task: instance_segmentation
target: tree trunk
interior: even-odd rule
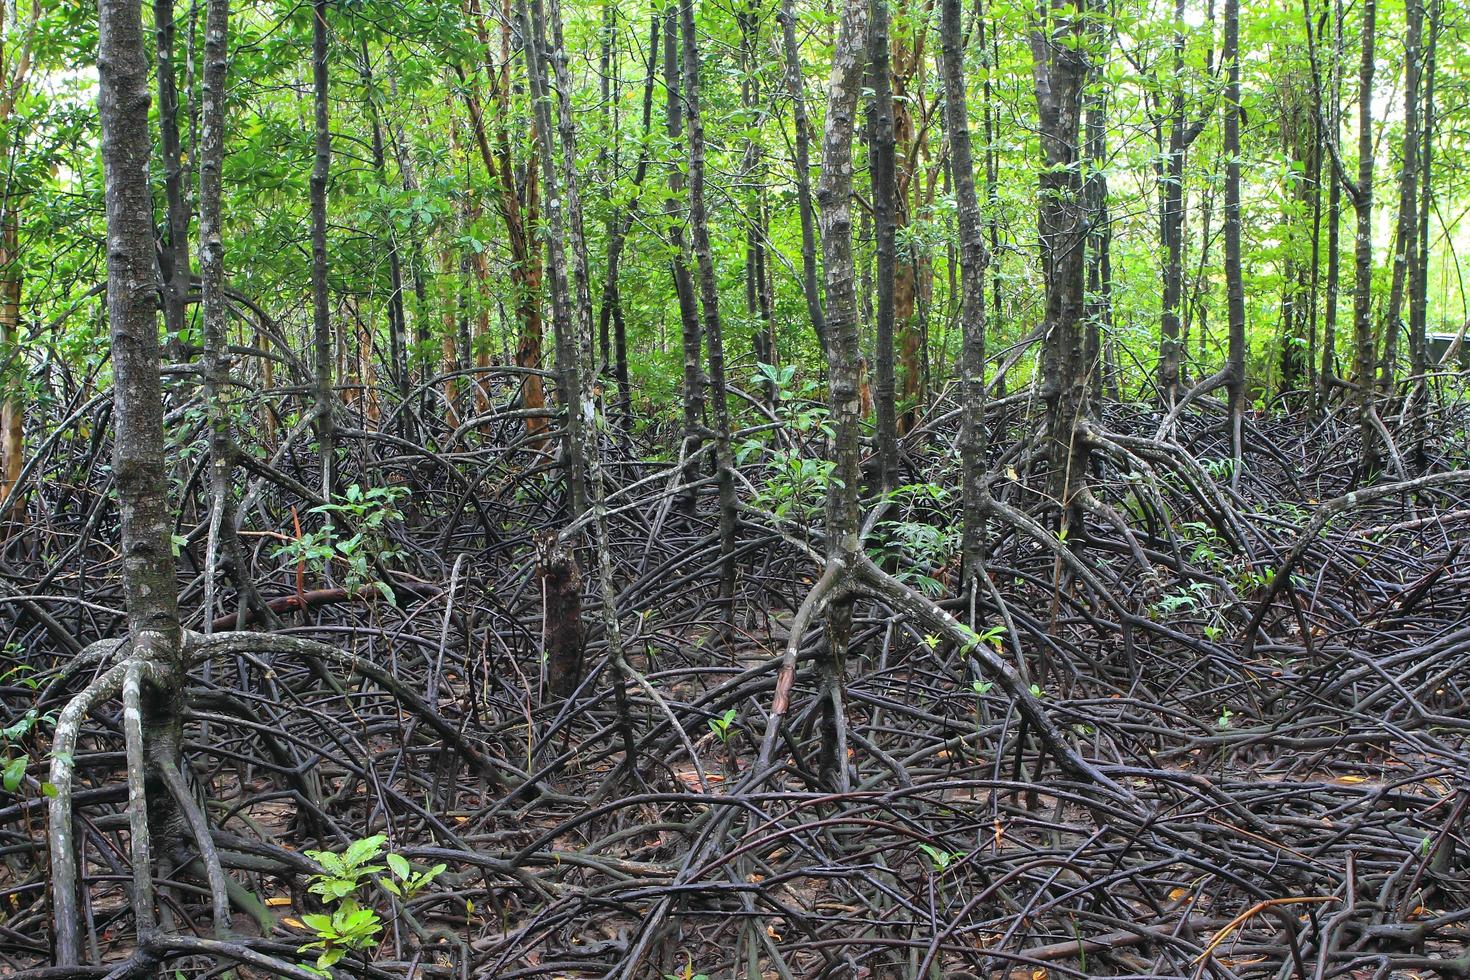
[[[620,262],[625,242],[636,217],[649,161],[648,140],[645,139],[633,177],[635,196],[625,209],[616,209],[607,221],[608,238],[605,279],[600,308],[600,334],[606,338],[610,321],[613,328],[612,349],[614,360],[613,376],[617,386],[618,423],[625,433],[630,431],[632,423],[631,392],[628,369],[626,328],[619,289]],[[651,133],[653,92],[658,62],[659,15],[655,12],[650,19],[648,58],[642,101],[642,129],[646,136]]]
[[[1415,472],[1423,474],[1426,464],[1426,437],[1429,391],[1427,374],[1430,370],[1427,345],[1427,294],[1430,256],[1429,227],[1433,199],[1432,182],[1433,144],[1436,115],[1435,93],[1437,48],[1442,9],[1441,0],[1429,0],[1429,31],[1425,67],[1422,129],[1420,134],[1421,154],[1421,174],[1416,228],[1417,240],[1411,261],[1409,335],[1412,374],[1415,378],[1412,394],[1412,441]]]
[[[157,252],[163,283],[163,306],[169,358],[175,360],[183,360],[183,336],[186,326],[186,310],[190,281],[190,257],[188,235],[190,219],[183,168],[178,119],[179,105],[174,62],[174,44],[175,32],[173,0],[154,0],[153,4],[160,141],[160,155],[163,163],[166,216],[165,237]]]
[[[568,405],[568,421],[575,434],[570,446],[571,477],[583,485],[577,491],[590,513],[593,550],[597,560],[599,584],[603,593],[602,622],[608,659],[618,674],[612,680],[624,747],[624,766],[636,770],[636,755],[623,676],[630,672],[623,651],[606,520],[605,487],[597,413],[590,295],[575,151],[576,145],[569,72],[567,68],[558,0],[548,2],[549,14],[543,14],[539,0],[519,0],[516,4],[533,98],[539,120],[548,217],[547,242],[552,258],[552,307],[562,326],[557,337],[570,348],[578,384],[576,402]],[[550,81],[547,75],[548,60],[555,80],[558,128],[561,136],[563,188],[558,183],[550,134]],[[569,295],[562,235],[567,235],[576,296]],[[585,480],[579,464],[586,462]]]
[[[468,0],[471,22],[485,55],[487,75],[492,87],[491,98],[496,114],[493,148],[476,85],[467,79],[464,96],[481,161],[497,190],[495,202],[505,224],[511,260],[510,277],[514,290],[516,315],[519,326],[515,362],[519,368],[540,371],[543,342],[542,292],[544,270],[543,253],[534,233],[539,221],[538,166],[534,149],[526,165],[524,181],[518,181],[512,158],[509,135],[510,79],[510,29],[509,0],[502,18],[501,48],[502,62],[498,77],[490,58],[489,33],[478,0]],[[528,413],[526,424],[531,450],[541,450],[548,421],[540,414],[546,407],[543,379],[539,374],[524,374],[521,389],[521,405]]]
[[[860,557],[858,488],[860,479],[861,365],[852,242],[852,144],[856,111],[862,82],[868,0],[845,0],[833,60],[823,143],[821,176],[817,190],[826,282],[826,317],[830,410],[834,462],[827,508],[826,549],[829,573],[848,576]],[[822,665],[824,704],[820,774],[828,785],[843,789],[847,782],[842,717],[842,680],[852,623],[852,601],[844,584],[830,607],[828,617],[828,656]]]
[[[681,454],[687,460],[699,449],[703,439],[705,408],[705,378],[702,362],[702,331],[693,280],[689,271],[684,236],[684,225],[679,213],[679,201],[685,197],[683,173],[675,160],[669,166],[666,211],[670,225],[670,242],[672,247],[671,270],[679,309],[683,355],[683,383],[682,388],[684,436]],[[679,16],[676,0],[671,0],[665,11],[663,54],[666,97],[666,128],[670,143],[676,147],[683,143],[683,111],[680,61]],[[683,497],[683,507],[692,515],[696,501],[692,492]]]
[[[1391,287],[1384,329],[1384,340],[1379,372],[1379,390],[1386,395],[1392,395],[1397,371],[1398,337],[1402,327],[1402,315],[1410,264],[1414,262],[1418,241],[1417,223],[1419,214],[1418,175],[1420,154],[1419,135],[1420,126],[1421,42],[1424,0],[1406,0],[1407,29],[1405,39],[1405,117],[1400,176],[1400,191],[1395,232]]]
[[[582,619],[582,579],[574,548],[552,531],[537,539],[538,575],[542,581],[543,599],[543,648],[548,693],[557,698],[565,698],[571,695],[581,683],[584,667],[584,633]]]
[[[1341,272],[1340,242],[1342,182],[1334,156],[1334,167],[1328,195],[1328,211],[1327,266],[1324,301],[1325,305],[1322,340],[1321,364],[1318,376],[1317,405],[1324,408],[1331,391],[1331,386],[1337,375],[1336,344]],[[1329,100],[1324,137],[1324,148],[1332,148],[1334,153],[1340,136],[1341,116],[1342,11],[1340,0],[1334,0],[1334,28]],[[1319,118],[1324,115],[1321,105],[1321,82],[1319,73],[1317,84]]]
[[[1239,0],[1226,0],[1224,11],[1224,35],[1222,56],[1227,72],[1227,83],[1225,96],[1224,151],[1226,158],[1226,174],[1224,194],[1224,235],[1228,333],[1227,365],[1232,455],[1235,465],[1233,472],[1238,474],[1243,453],[1243,433],[1245,402],[1245,320],[1241,249],[1240,134]]]
[[[1202,127],[1189,126],[1186,120],[1183,71],[1186,38],[1184,32],[1185,0],[1175,0],[1174,16],[1172,99],[1166,160],[1160,168],[1160,243],[1164,252],[1159,381],[1160,394],[1164,405],[1172,406],[1178,399],[1184,346],[1181,336],[1181,308],[1183,279],[1184,169],[1186,153]]]
[[[1085,409],[1088,383],[1084,331],[1084,264],[1088,219],[1082,193],[1080,132],[1082,95],[1092,69],[1086,46],[1088,22],[1063,0],[1052,0],[1031,32],[1033,76],[1041,125],[1040,132],[1045,164],[1040,177],[1039,229],[1046,294],[1041,396],[1047,408],[1048,492],[1059,513],[1059,531],[1081,528],[1081,515],[1077,503],[1087,481],[1089,451],[1086,441],[1078,436],[1079,421]]]
[[[700,296],[709,367],[710,397],[714,427],[721,552],[721,597],[727,604],[727,615],[733,616],[735,581],[734,549],[738,530],[738,505],[730,431],[722,326],[718,302],[718,283],[709,233],[705,196],[705,146],[699,89],[699,57],[692,0],[679,0],[682,35],[684,100],[688,119],[690,230],[700,283]]]
[[[403,281],[398,234],[390,221],[385,230],[390,280],[388,303],[389,377],[401,401],[409,398],[409,383],[406,350],[407,327],[403,298]],[[383,135],[368,45],[365,37],[361,43],[361,71],[371,128],[371,150],[374,169],[383,186],[388,186]],[[398,418],[406,420],[411,416],[406,412],[400,412]]]
[[[553,139],[552,96],[539,3],[532,9],[526,0],[517,0],[517,12],[524,42],[523,48],[533,103],[547,219],[543,232],[551,275],[553,326],[556,337],[556,370],[566,416],[563,456],[569,515],[579,519],[587,509],[586,452],[591,405],[583,405],[583,386],[591,383],[581,378],[580,349],[590,342],[590,300],[587,296],[585,262],[579,251],[581,212],[574,182],[563,189],[556,173],[556,147]],[[564,153],[574,153],[567,134],[563,133]],[[576,167],[573,155],[562,164],[569,171]],[[574,245],[569,256],[567,246],[570,239]],[[560,88],[565,97],[570,97],[568,88]],[[570,279],[567,269],[575,265]]]
[[[5,524],[0,527],[0,540],[4,540],[15,527],[24,525],[24,496],[10,501],[11,494],[16,491],[24,464],[24,439],[26,360],[19,346],[19,321],[22,275],[18,252],[18,218],[15,197],[7,194],[0,198],[0,358],[10,361],[10,371],[0,384],[4,393],[0,403],[0,507],[4,507]]]
[[[985,348],[986,344],[985,279],[987,256],[984,244],[981,212],[976,191],[965,82],[961,0],[940,0],[940,60],[944,97],[945,123],[949,144],[957,211],[960,267],[960,315],[961,327],[960,386],[961,420],[960,440],[963,523],[961,546],[964,582],[971,585],[982,567],[987,496],[985,481]]]
[[[895,148],[894,172],[896,237],[911,226],[919,212],[920,202],[928,196],[917,181],[919,160],[926,152],[927,120],[916,121],[912,109],[924,87],[918,72],[924,66],[927,5],[915,9],[905,0],[900,0],[900,23],[916,22],[911,37],[902,31],[891,38],[890,62]],[[932,289],[932,266],[921,246],[910,246],[896,256],[894,290],[894,326],[901,370],[896,401],[904,407],[897,421],[897,430],[905,433],[918,423],[925,398],[927,362],[925,324],[919,308],[929,300]]]
[[[1112,318],[1111,242],[1112,227],[1106,174],[1106,96],[1100,91],[1090,91],[1084,95],[1086,140],[1086,174],[1083,193],[1089,221],[1087,256],[1087,298],[1085,308],[1086,332],[1084,346],[1084,356],[1089,374],[1088,395],[1092,415],[1101,417],[1107,370],[1103,362],[1104,335],[1111,336]],[[1174,346],[1176,353],[1182,354],[1184,346],[1182,341]],[[1177,362],[1174,382],[1178,383]],[[1182,253],[1180,257],[1182,280]]]
[[[878,484],[884,492],[896,486],[898,478],[895,362],[894,358],[896,207],[894,106],[890,73],[889,0],[870,0],[868,30],[868,69],[873,93],[868,110],[869,164],[876,253],[876,388],[874,393],[877,427]]]
[[[203,334],[203,395],[209,424],[211,519],[205,574],[205,631],[214,619],[213,585],[215,553],[221,555],[224,568],[237,588],[240,610],[253,610],[258,620],[270,623],[274,618],[255,590],[237,532],[237,518],[232,484],[236,451],[232,416],[229,403],[231,388],[228,332],[229,312],[225,292],[224,253],[222,233],[222,168],[225,152],[225,111],[227,72],[228,0],[209,0],[206,12],[199,159],[199,257]]]
[[[328,286],[327,221],[326,211],[331,152],[328,97],[328,51],[327,0],[313,0],[313,37],[312,60],[314,103],[315,160],[310,180],[312,263],[314,382],[314,421],[322,467],[321,493],[324,499],[331,500],[334,480],[334,438],[332,388],[333,358]]]
[[[1373,425],[1375,376],[1375,348],[1371,309],[1373,248],[1372,225],[1374,164],[1372,90],[1375,67],[1374,57],[1377,0],[1364,0],[1361,36],[1361,57],[1359,73],[1359,170],[1354,197],[1357,219],[1355,254],[1354,330],[1356,375],[1355,379],[1361,453],[1358,470],[1362,476],[1371,475],[1378,467],[1378,438]]]
[[[795,174],[802,242],[802,286],[810,321],[824,354],[827,350],[825,318],[818,284],[815,231],[810,180],[809,138],[810,124],[808,120],[805,98],[805,85],[795,27],[797,17],[793,0],[781,0],[780,15],[784,60],[784,75],[792,101],[794,138]]]
[[[184,665],[171,540],[170,486],[166,469],[157,321],[157,268],[149,181],[148,70],[139,5],[135,0],[100,0],[98,55],[99,97],[107,236],[108,310],[114,383],[114,473],[119,512],[123,586],[132,656],[154,665],[141,700],[141,730],[146,748],[145,781],[158,790],[163,765],[177,765],[181,756]],[[55,889],[56,964],[66,966],[77,964],[80,950],[76,896],[66,888]],[[150,829],[161,840],[171,839],[163,823],[171,821],[172,807],[150,807]],[[57,881],[71,880],[65,855],[53,851],[52,863]],[[70,819],[68,808],[53,800],[52,819]],[[71,836],[53,829],[53,839],[71,847]],[[167,792],[149,792],[150,800],[167,801]]]

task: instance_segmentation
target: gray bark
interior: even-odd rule
[[[700,303],[707,350],[719,504],[719,524],[721,563],[721,597],[727,604],[727,613],[732,614],[735,584],[734,547],[738,530],[738,513],[724,359],[723,331],[718,302],[718,282],[710,239],[705,192],[705,144],[699,90],[699,57],[692,0],[680,0],[683,65],[684,103],[688,119],[690,230],[699,278]]]
[[[803,75],[795,30],[796,16],[793,0],[782,0],[779,15],[782,28],[785,79],[792,101],[794,140],[794,162],[802,240],[802,282],[809,318],[824,354],[827,349],[827,330],[817,276],[816,239],[810,178],[809,139],[810,126],[806,106]]]
[[[826,283],[826,319],[830,412],[834,435],[832,485],[828,495],[826,542],[828,567],[840,576],[828,618],[828,656],[823,666],[824,700],[820,770],[826,783],[840,787],[846,782],[845,746],[842,741],[841,679],[851,632],[851,602],[848,585],[840,579],[854,569],[860,556],[860,509],[858,491],[860,478],[861,365],[852,241],[852,144],[857,103],[862,82],[868,0],[845,0],[833,60],[823,144],[821,177],[817,190]]]
[[[1086,488],[1089,448],[1077,425],[1086,407],[1089,367],[1085,357],[1084,314],[1085,241],[1088,233],[1088,217],[1082,191],[1080,131],[1083,90],[1092,68],[1086,42],[1088,21],[1062,0],[1053,0],[1032,30],[1033,76],[1039,113],[1044,166],[1040,176],[1039,226],[1046,296],[1041,396],[1047,407],[1048,492],[1060,513],[1060,528],[1081,528],[1081,518],[1074,505]]]
[[[330,500],[333,492],[334,444],[332,391],[333,354],[329,304],[326,211],[331,152],[328,99],[329,72],[328,65],[327,0],[313,0],[313,69],[315,158],[310,180],[312,263],[314,382],[314,421],[322,467],[321,497]]]
[[[961,274],[960,320],[962,333],[960,367],[962,498],[964,524],[961,550],[966,581],[979,574],[983,555],[983,525],[988,495],[985,484],[985,392],[984,375],[986,339],[985,274],[988,258],[983,239],[982,219],[976,191],[965,82],[961,0],[942,0],[940,7],[940,60],[944,94],[944,116],[949,144],[957,208]]]
[[[890,46],[888,0],[870,0],[868,34],[868,56],[872,93],[868,111],[869,166],[876,251],[876,384],[874,394],[877,433],[878,483],[885,492],[897,485],[898,475],[894,337],[897,210],[896,194],[894,109],[890,69]]]

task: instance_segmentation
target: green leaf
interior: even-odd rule
[[[411,875],[411,867],[407,859],[396,853],[391,853],[386,856],[387,864],[397,878],[407,880]]]
[[[0,782],[6,791],[15,792],[24,780],[25,775],[29,760],[28,755],[22,754],[8,762],[0,776]]]
[[[386,840],[386,835],[379,834],[352,842],[343,855],[343,860],[350,865],[357,865],[377,856]]]

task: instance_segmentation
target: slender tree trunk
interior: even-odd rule
[[[751,328],[752,350],[757,364],[777,365],[779,361],[776,346],[766,268],[765,245],[767,234],[765,183],[762,142],[758,136],[747,141],[741,164],[742,181],[748,189],[743,196],[748,216],[745,245],[745,312]],[[759,0],[753,0],[735,13],[740,29],[741,104],[745,115],[745,125],[758,133],[762,120],[760,77],[757,60],[760,26]],[[767,402],[774,405],[777,394],[776,383],[768,381],[763,387]]]
[[[1341,272],[1340,235],[1342,204],[1342,183],[1334,160],[1333,175],[1329,185],[1328,202],[1327,268],[1324,300],[1325,306],[1317,400],[1319,406],[1325,407],[1333,382],[1337,377],[1336,344]],[[1334,0],[1334,36],[1330,81],[1331,89],[1324,146],[1335,148],[1340,137],[1341,115],[1342,13],[1341,0]],[[1318,79],[1319,116],[1323,115],[1320,103],[1322,86]]]
[[[606,337],[610,320],[613,328],[612,352],[614,359],[614,377],[617,387],[617,401],[619,424],[625,433],[630,431],[632,422],[631,393],[628,368],[626,327],[619,288],[620,261],[627,236],[636,217],[649,161],[648,142],[646,138],[633,177],[635,196],[625,209],[616,209],[607,221],[608,237],[605,278],[600,308],[600,334]],[[642,128],[645,135],[651,132],[653,93],[658,63],[659,15],[655,12],[650,19],[647,72],[645,76],[642,103]]]
[[[146,751],[145,782],[158,791],[162,765],[177,765],[181,756],[184,661],[177,604],[171,536],[172,525],[165,451],[157,321],[157,268],[149,181],[148,72],[139,4],[136,0],[100,0],[98,55],[99,97],[107,233],[108,311],[114,384],[114,473],[119,512],[123,586],[132,656],[154,666],[141,699],[141,730]],[[80,950],[76,896],[59,887],[55,892],[56,962],[64,967],[78,963]],[[160,840],[171,839],[164,824],[171,821],[173,808],[163,805],[167,792],[148,792],[148,797],[161,803],[149,813],[150,831]],[[71,819],[64,801],[53,801],[52,820]],[[52,853],[53,868],[65,867],[68,859],[61,853]],[[59,837],[54,836],[70,848],[70,834]]]
[[[334,436],[332,390],[333,357],[328,285],[327,226],[327,199],[331,150],[329,123],[328,87],[329,82],[327,0],[313,0],[313,40],[312,59],[314,102],[315,159],[310,181],[312,261],[314,381],[314,421],[322,467],[322,497],[331,499],[334,480]]]
[[[821,178],[817,190],[825,273],[829,391],[834,457],[827,511],[826,548],[829,573],[848,576],[860,557],[860,509],[858,491],[860,478],[861,362],[852,243],[852,145],[857,104],[863,77],[865,37],[869,0],[845,0],[833,60],[823,143]],[[822,667],[824,698],[820,771],[825,783],[842,790],[847,784],[842,715],[842,680],[852,627],[852,599],[845,585],[828,608],[828,655]]]
[[[1228,75],[1225,97],[1224,146],[1226,165],[1224,216],[1224,234],[1228,332],[1227,361],[1232,457],[1236,464],[1233,472],[1238,474],[1243,453],[1243,434],[1245,403],[1245,320],[1243,278],[1241,264],[1240,117],[1239,0],[1226,0],[1224,11],[1224,35],[1222,57]]]
[[[253,610],[258,621],[271,623],[275,618],[256,592],[237,533],[237,518],[232,485],[236,451],[233,420],[229,403],[230,365],[228,346],[229,313],[225,290],[222,226],[222,165],[224,160],[229,0],[209,0],[206,11],[199,159],[199,257],[203,335],[203,395],[209,422],[211,516],[208,555],[220,554],[224,568],[237,588],[240,608]],[[206,559],[204,630],[208,631],[215,615],[213,598],[214,561]]]
[[[498,191],[494,198],[505,226],[511,258],[510,278],[514,289],[516,317],[519,325],[515,362],[518,367],[536,372],[541,369],[544,327],[542,314],[543,252],[534,232],[540,219],[538,166],[534,149],[526,163],[524,180],[518,180],[512,157],[509,135],[510,93],[510,8],[507,0],[502,17],[501,46],[502,63],[498,74],[490,59],[490,38],[478,0],[468,0],[471,23],[486,57],[486,74],[492,86],[491,101],[496,113],[493,145],[475,83],[468,79],[464,95],[477,147],[487,172]],[[524,374],[521,389],[521,405],[528,413],[526,424],[531,450],[541,450],[549,421],[540,414],[546,407],[543,379],[539,374]]]
[[[190,281],[189,228],[190,219],[179,132],[179,104],[174,62],[175,25],[173,0],[154,0],[153,4],[160,141],[160,153],[163,164],[166,214],[166,240],[159,245],[158,253],[163,282],[163,306],[169,358],[183,360],[183,336]]]
[[[795,172],[802,243],[802,285],[809,318],[823,352],[827,349],[825,318],[818,282],[816,251],[816,236],[810,180],[809,137],[810,128],[805,101],[805,85],[795,27],[797,18],[794,0],[781,0],[780,13],[786,84],[792,100],[794,138]]]
[[[441,244],[439,260],[442,286],[439,290],[441,333],[440,339],[441,369],[449,375],[458,369],[460,358],[458,340],[459,315],[461,304],[461,269],[450,240],[446,238]],[[450,429],[457,429],[462,421],[460,409],[460,386],[457,378],[451,376],[444,381],[443,394],[445,401],[445,421]]]
[[[590,314],[590,297],[587,297],[585,262],[576,247],[582,242],[579,225],[581,214],[574,183],[563,189],[557,175],[552,103],[546,53],[542,50],[545,34],[538,2],[533,11],[526,0],[517,0],[527,72],[529,78],[542,173],[547,221],[543,231],[552,278],[551,290],[558,382],[566,412],[566,431],[563,454],[569,513],[573,519],[580,518],[587,508],[587,438],[593,405],[584,403],[580,350],[591,342],[589,319],[585,330],[579,329]],[[575,169],[575,156],[563,162],[569,173]],[[571,256],[565,246],[575,236]],[[564,152],[573,153],[575,147],[564,145]],[[563,144],[571,143],[563,133]],[[569,89],[560,89],[569,98]]]
[[[535,108],[539,118],[548,221],[547,240],[552,256],[552,308],[564,330],[558,332],[573,356],[578,385],[576,402],[568,405],[568,425],[576,428],[572,462],[586,464],[585,480],[580,468],[569,474],[581,483],[581,500],[590,511],[592,539],[602,593],[602,623],[609,662],[623,679],[631,672],[624,655],[606,521],[605,486],[597,416],[596,377],[593,360],[592,312],[575,151],[576,136],[559,1],[550,0],[544,14],[539,0],[520,0],[516,3]],[[637,760],[624,684],[618,678],[612,682],[624,744],[624,766],[636,770]],[[547,71],[549,61],[555,83],[558,125],[563,156],[560,187],[554,164],[555,155],[551,140],[550,86]],[[565,260],[569,250],[575,295],[569,294]],[[566,234],[568,250],[559,241]]]
[[[1089,222],[1087,250],[1087,298],[1085,308],[1086,333],[1084,345],[1084,357],[1089,378],[1088,391],[1090,408],[1094,416],[1101,417],[1105,385],[1103,358],[1104,336],[1111,334],[1112,314],[1111,249],[1112,227],[1106,174],[1106,97],[1102,91],[1090,91],[1084,95],[1086,139],[1086,176],[1083,190]],[[1182,340],[1174,349],[1181,354],[1184,347]]]
[[[986,337],[985,294],[986,250],[984,244],[982,218],[976,190],[966,94],[961,0],[940,0],[940,56],[946,130],[950,148],[959,233],[961,346],[960,368],[962,499],[964,523],[961,544],[964,582],[972,586],[982,567],[984,544],[984,522],[989,498],[984,479],[986,475],[985,382],[984,376]]]
[[[1405,117],[1399,187],[1400,191],[1395,231],[1391,286],[1385,323],[1383,349],[1379,369],[1379,390],[1386,395],[1392,396],[1397,370],[1398,339],[1401,329],[1406,286],[1411,286],[1409,268],[1414,261],[1418,240],[1417,224],[1419,212],[1418,177],[1420,152],[1419,141],[1420,117],[1421,52],[1424,0],[1406,0],[1407,29],[1405,39]]]
[[[404,287],[398,235],[390,221],[385,230],[390,281],[390,292],[388,298],[389,377],[401,401],[407,399],[409,392],[409,381],[406,352],[407,327],[403,298]],[[361,70],[371,128],[371,147],[373,166],[384,187],[388,186],[384,141],[378,100],[366,38],[361,41]],[[406,419],[411,416],[403,411],[398,418]]]
[[[684,102],[688,120],[690,228],[693,250],[699,275],[700,296],[709,367],[710,398],[714,428],[721,550],[721,597],[727,604],[727,615],[733,617],[735,581],[734,549],[738,530],[738,512],[725,371],[722,325],[718,303],[718,282],[710,239],[705,194],[705,146],[699,86],[699,56],[692,0],[680,0],[683,60]]]
[[[22,276],[18,247],[18,217],[15,197],[7,194],[0,198],[0,359],[9,359],[11,366],[9,376],[0,381],[4,394],[0,404],[0,505],[7,516],[6,523],[0,527],[0,540],[4,540],[13,528],[23,525],[24,497],[10,501],[11,494],[15,492],[24,466],[24,445],[26,360],[19,347],[19,322]]]
[[[1409,335],[1412,374],[1415,378],[1412,394],[1412,436],[1414,468],[1417,473],[1423,473],[1426,465],[1426,435],[1429,406],[1429,384],[1427,375],[1430,370],[1427,345],[1427,296],[1430,254],[1429,227],[1433,199],[1432,180],[1433,146],[1436,111],[1435,95],[1438,37],[1441,26],[1442,0],[1429,0],[1428,40],[1425,67],[1421,138],[1421,175],[1416,226],[1417,240],[1411,261]]]
[[[1305,366],[1307,378],[1308,402],[1311,412],[1315,416],[1317,387],[1318,309],[1321,297],[1320,290],[1321,265],[1320,261],[1322,220],[1323,216],[1322,185],[1324,170],[1324,140],[1321,115],[1317,113],[1313,121],[1310,149],[1311,165],[1307,176],[1312,210],[1312,226],[1309,265],[1308,307],[1305,316],[1307,331]]]
[[[989,13],[989,0],[981,0],[977,16],[979,40],[984,70],[982,91],[985,149],[985,187],[987,206],[986,225],[990,245],[988,263],[991,273],[991,314],[993,322],[999,327],[1003,313],[1003,272],[1000,259],[999,155],[995,143],[995,131],[997,116],[993,103],[992,76],[999,61],[994,19]]]
[[[15,193],[13,175],[0,190],[0,361],[8,361],[11,367],[8,377],[0,377],[0,517],[6,521],[0,525],[0,541],[4,541],[13,529],[24,524],[25,496],[22,492],[13,500],[24,465],[24,439],[26,408],[27,361],[20,347],[20,308],[23,272],[19,249],[20,195]],[[0,158],[11,160],[12,112],[27,83],[33,64],[28,50],[24,47],[4,60],[3,86],[0,90]]]
[[[699,449],[703,441],[705,409],[705,377],[702,361],[703,338],[693,280],[689,270],[683,223],[677,203],[685,198],[685,178],[677,161],[670,161],[666,210],[670,225],[670,240],[672,248],[671,271],[679,309],[683,355],[683,383],[682,387],[684,434],[682,454],[688,460]],[[665,10],[663,53],[666,100],[666,128],[670,143],[675,146],[684,143],[678,0],[670,0]],[[696,501],[692,492],[683,497],[683,507],[692,514]]]
[[[919,161],[927,152],[927,120],[916,121],[913,110],[924,87],[921,70],[925,62],[924,43],[928,33],[921,24],[927,19],[927,4],[916,8],[906,0],[898,0],[900,24],[918,20],[911,36],[905,30],[891,36],[890,64],[891,102],[894,117],[895,163],[894,169],[896,238],[912,240],[905,233],[919,215],[927,194],[919,179]],[[932,295],[932,264],[923,248],[911,245],[896,256],[894,284],[894,320],[899,368],[897,402],[904,407],[897,420],[897,431],[906,432],[916,425],[924,408],[927,386],[926,326],[922,308]]]
[[[894,488],[898,481],[896,394],[894,351],[896,229],[896,198],[894,109],[891,82],[888,0],[870,0],[868,30],[868,70],[873,94],[868,108],[869,162],[874,230],[876,242],[876,389],[874,393],[877,427],[878,483],[884,491]]]
[[[1378,439],[1373,425],[1375,376],[1375,346],[1371,312],[1373,251],[1372,230],[1374,158],[1372,92],[1375,67],[1374,59],[1377,0],[1364,0],[1361,33],[1361,57],[1359,73],[1359,169],[1354,201],[1357,217],[1355,256],[1354,331],[1356,372],[1355,379],[1361,449],[1360,474],[1370,476],[1378,467]]]
[[[1180,332],[1180,312],[1183,276],[1184,165],[1187,143],[1183,72],[1185,40],[1184,28],[1185,0],[1176,0],[1174,14],[1172,101],[1166,159],[1160,169],[1160,236],[1164,257],[1159,373],[1160,395],[1165,406],[1171,406],[1178,400],[1183,347]]]
[[[1078,435],[1079,421],[1085,409],[1088,385],[1084,330],[1084,263],[1088,218],[1082,192],[1080,130],[1083,92],[1091,72],[1086,21],[1065,0],[1053,0],[1032,30],[1033,76],[1041,124],[1040,131],[1045,164],[1040,177],[1039,227],[1046,295],[1041,397],[1047,406],[1048,492],[1059,513],[1060,530],[1080,529],[1079,495],[1086,491],[1089,452],[1087,442]]]

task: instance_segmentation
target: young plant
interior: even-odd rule
[[[735,709],[728,709],[722,716],[708,719],[708,725],[710,729],[722,743],[728,743],[730,738],[738,729],[734,724],[737,713]]]
[[[308,850],[303,853],[324,868],[322,873],[311,876],[308,891],[321,897],[326,904],[354,895],[364,879],[385,869],[384,865],[371,863],[380,857],[387,836],[380,834],[354,841],[340,854],[330,851]]]
[[[447,868],[446,864],[441,863],[423,871],[415,872],[407,859],[396,853],[389,853],[385,859],[393,877],[379,882],[383,888],[405,902],[411,901],[426,889]]]
[[[362,488],[353,483],[337,501],[312,508],[309,512],[327,517],[327,525],[314,532],[303,534],[277,548],[274,555],[291,563],[310,566],[321,574],[334,562],[339,561],[346,565],[345,586],[350,593],[358,594],[367,588],[377,588],[391,603],[393,594],[389,586],[375,577],[374,561],[387,561],[398,557],[400,553],[389,546],[388,530],[403,517],[396,504],[409,492],[403,487]],[[356,532],[347,538],[336,537],[331,519],[339,514]]]
[[[349,952],[366,950],[376,945],[383,927],[381,917],[372,908],[362,908],[357,899],[358,888],[371,876],[384,870],[385,865],[372,863],[381,856],[386,835],[375,835],[352,842],[342,854],[329,851],[308,850],[303,853],[323,867],[323,872],[311,876],[308,891],[320,897],[324,905],[335,906],[325,913],[302,915],[302,923],[313,931],[316,939],[297,948],[299,952],[320,950],[315,967],[323,974]]]
[[[30,760],[29,753],[20,750],[20,743],[42,724],[54,726],[55,718],[52,713],[42,714],[35,708],[30,708],[16,721],[0,730],[0,784],[6,792],[16,793],[24,782]],[[50,783],[43,783],[41,787],[43,795],[51,796],[56,792]],[[18,672],[24,673],[19,667],[0,677],[0,682]],[[34,683],[30,678],[22,677],[19,683],[34,688]]]
[[[298,952],[320,949],[315,965],[316,969],[324,973],[351,951],[360,951],[376,946],[383,927],[378,913],[369,908],[361,908],[352,898],[345,898],[330,913],[302,915],[302,921],[317,937],[314,941],[298,947]]]
[[[933,871],[937,874],[942,874],[964,857],[966,852],[962,851],[949,851],[924,843],[919,843],[919,847],[929,859]]]

